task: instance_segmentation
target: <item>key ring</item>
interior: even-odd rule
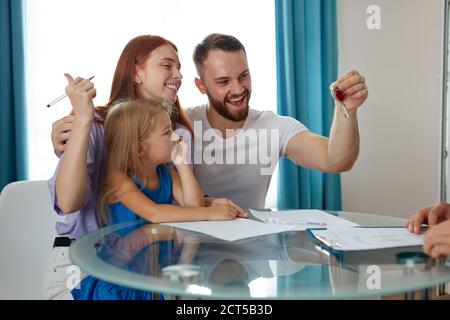
[[[337,86],[330,85],[330,91],[332,96],[335,100],[335,102],[341,106],[342,106],[343,109],[346,117],[348,119],[350,119],[350,116],[348,110],[345,105],[344,102],[344,101],[346,98],[346,94],[337,87]]]

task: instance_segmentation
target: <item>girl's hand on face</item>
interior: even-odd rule
[[[178,136],[177,134],[173,133],[172,136],[172,140],[175,144],[173,148],[172,149],[171,155],[171,159],[175,166],[178,167],[181,165],[189,164],[186,158],[187,157],[188,149],[188,145],[183,141],[182,136]]]
[[[96,95],[96,90],[94,87],[94,83],[87,79],[83,79],[79,77],[75,79],[72,78],[72,76],[66,73],[65,76],[68,81],[68,85],[65,90],[70,100],[73,107],[74,114],[76,118],[85,119],[91,121],[94,119],[95,110],[93,103],[93,99]]]

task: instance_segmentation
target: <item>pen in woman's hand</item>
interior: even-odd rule
[[[66,97],[67,97],[67,94],[66,93],[62,95],[51,102],[47,105],[47,108],[49,108]],[[89,78],[89,81],[93,79],[96,76],[93,76]]]

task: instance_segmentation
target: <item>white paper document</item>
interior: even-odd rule
[[[311,231],[315,237],[329,247],[339,251],[354,251],[380,249],[413,246],[419,246],[423,244],[423,235],[417,235],[410,233],[408,229],[404,228],[333,228],[329,230],[311,230]]]
[[[359,226],[359,225],[344,219],[319,210],[300,210],[278,211],[260,211],[249,209],[250,213],[256,218],[263,222],[271,224],[285,224],[294,226],[294,230],[303,230],[317,228],[342,227],[350,227]]]
[[[186,230],[203,233],[214,237],[228,241],[234,241],[252,237],[289,231],[295,229],[296,225],[265,223],[248,219],[236,219],[229,221],[204,221],[192,222],[162,223],[165,225]]]

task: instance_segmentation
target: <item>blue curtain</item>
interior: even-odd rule
[[[0,190],[10,182],[18,180],[23,180],[27,178],[27,147],[25,91],[24,64],[23,5],[22,0],[0,0]]]
[[[334,110],[334,103],[329,91],[329,85],[337,79],[337,66],[338,62],[336,10],[336,0],[275,0],[277,63],[278,102],[278,114],[294,117],[307,126],[310,131],[328,137]],[[326,174],[297,166],[288,159],[281,159],[279,168],[278,205],[280,209],[294,208],[305,209],[341,210],[340,176],[336,174]]]

